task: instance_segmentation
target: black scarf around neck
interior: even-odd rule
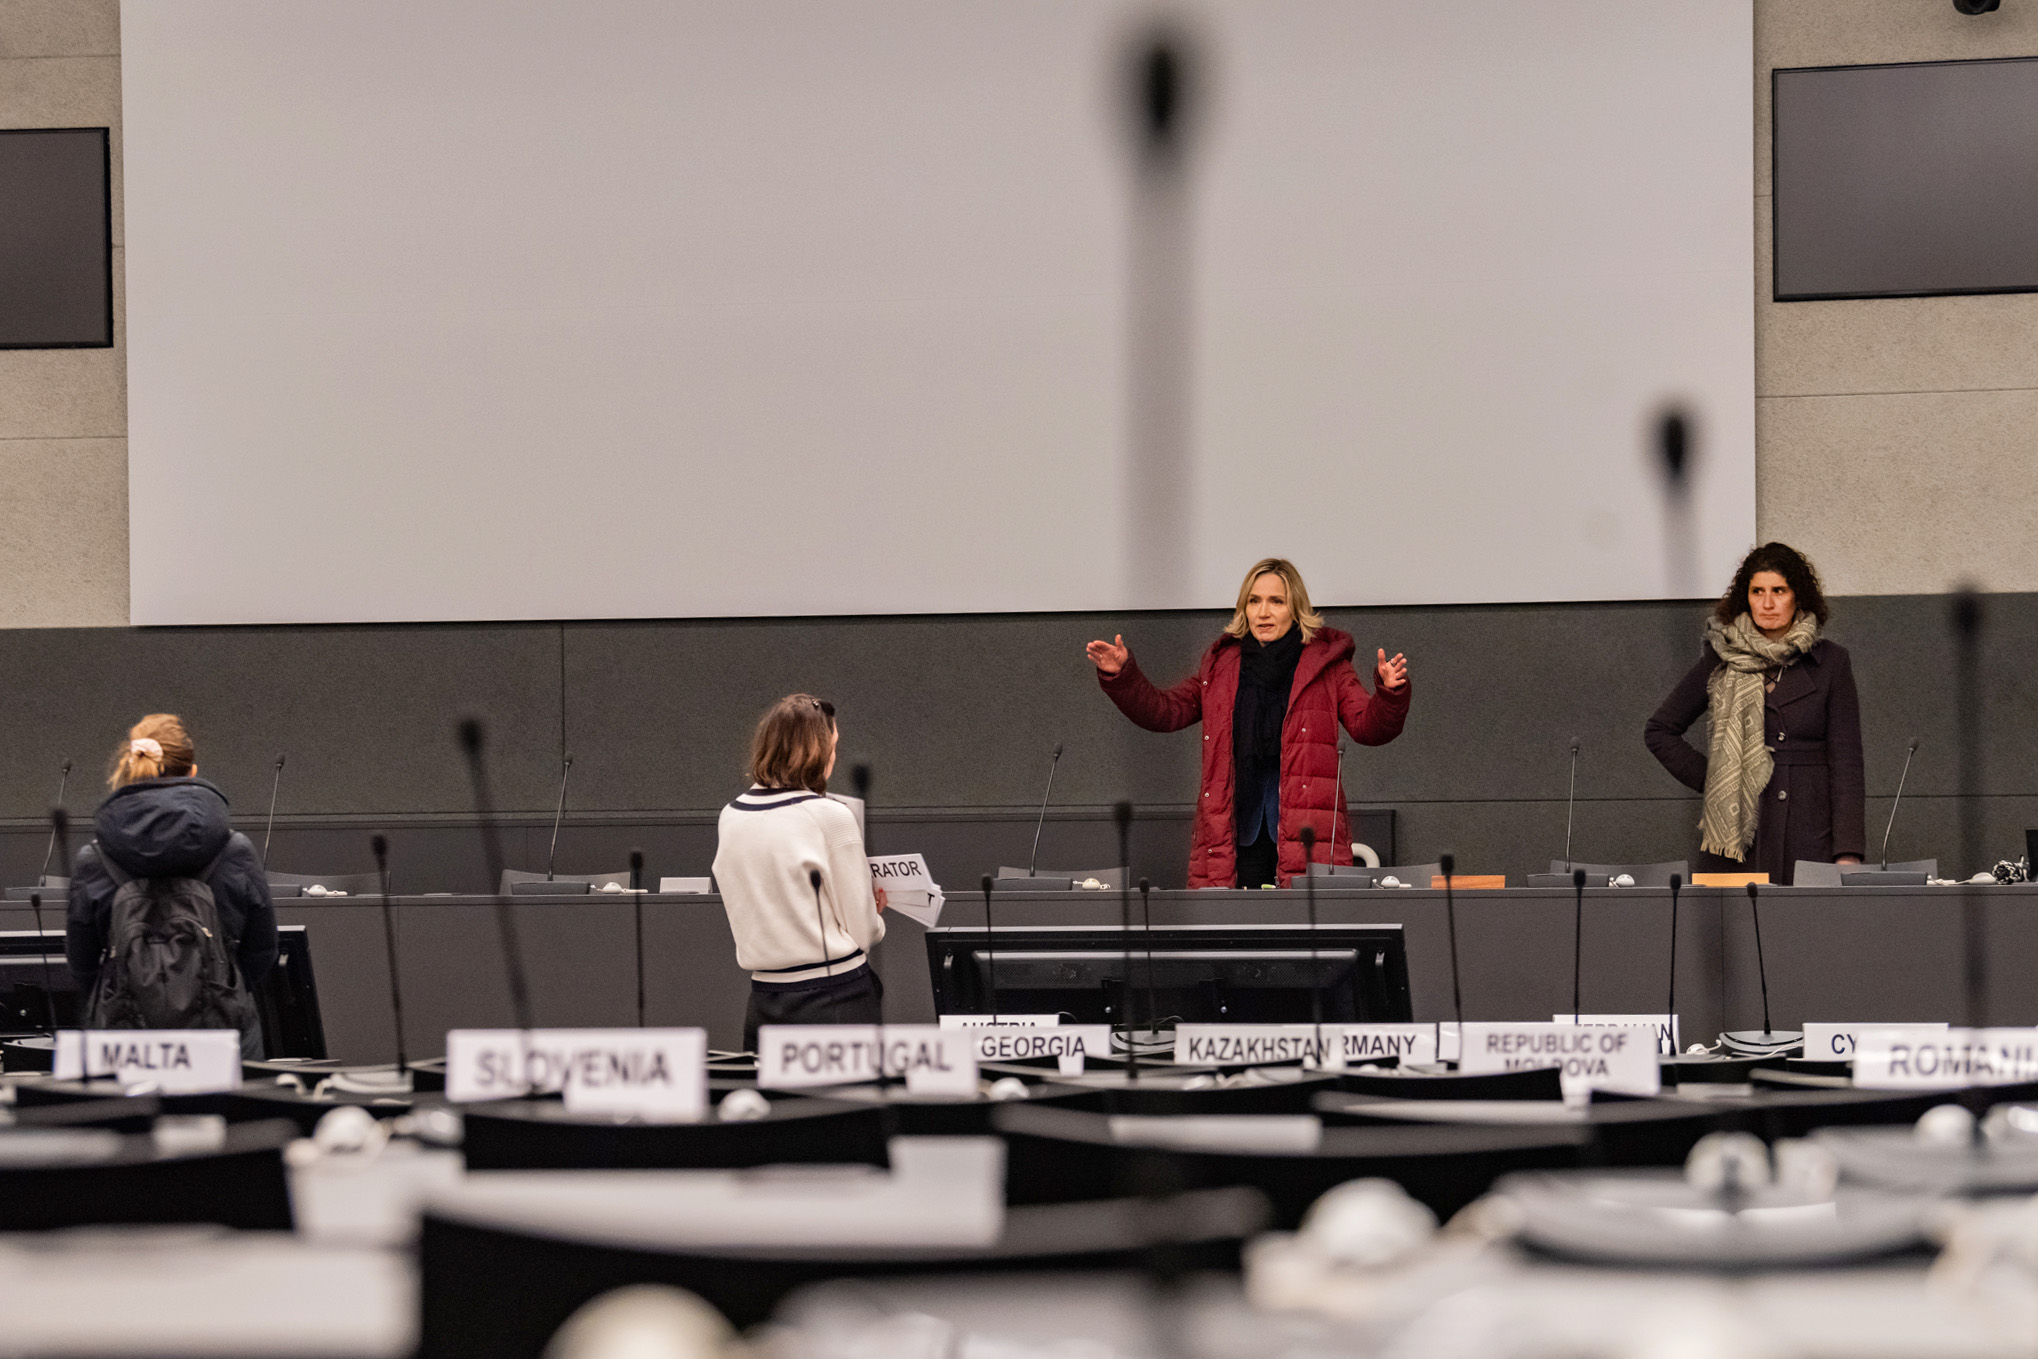
[[[1233,718],[1233,749],[1236,785],[1235,806],[1237,822],[1242,831],[1259,825],[1262,811],[1278,796],[1282,730],[1295,674],[1303,649],[1301,629],[1293,625],[1279,638],[1263,645],[1250,633],[1240,639],[1240,676]],[[1263,828],[1271,835],[1276,826],[1268,825]]]

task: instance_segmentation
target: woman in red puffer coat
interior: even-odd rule
[[[1350,863],[1350,834],[1343,791],[1338,784],[1339,725],[1361,744],[1383,745],[1402,732],[1411,692],[1405,656],[1377,653],[1377,691],[1369,696],[1351,663],[1356,647],[1350,635],[1324,626],[1295,567],[1283,558],[1257,562],[1245,576],[1233,618],[1204,656],[1196,674],[1170,689],[1159,690],[1142,672],[1122,640],[1090,642],[1086,649],[1104,691],[1133,722],[1152,731],[1174,732],[1200,721],[1205,725],[1200,793],[1194,819],[1188,881],[1189,888],[1281,886],[1305,872],[1301,827],[1313,828],[1317,862]]]

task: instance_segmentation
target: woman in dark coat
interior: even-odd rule
[[[1339,775],[1339,726],[1364,745],[1383,745],[1401,733],[1411,694],[1405,657],[1377,655],[1377,692],[1369,695],[1352,666],[1356,646],[1349,635],[1324,626],[1295,567],[1284,559],[1265,559],[1247,572],[1231,622],[1205,655],[1196,674],[1163,691],[1144,675],[1119,636],[1111,643],[1092,641],[1086,650],[1106,694],[1136,725],[1164,733],[1202,722],[1204,727],[1201,787],[1193,824],[1188,883],[1190,888],[1281,885],[1305,871],[1301,827],[1312,827],[1317,862],[1350,863],[1350,830]]]
[[[1847,650],[1819,635],[1830,614],[1814,568],[1800,553],[1773,541],[1749,553],[1707,622],[1705,653],[1646,724],[1645,741],[1656,758],[1681,782],[1704,794],[1698,872],[1765,872],[1771,884],[1791,883],[1796,861],[1859,863],[1865,852],[1863,767],[1858,695]],[[1699,751],[1683,738],[1700,716],[1711,715],[1708,749]]]

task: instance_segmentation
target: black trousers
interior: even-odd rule
[[[746,1050],[756,1052],[758,1032],[761,1025],[852,1024],[874,1025],[882,1022],[882,983],[872,969],[866,964],[844,974],[791,983],[767,983],[753,980],[746,1016],[744,1038]]]
[[[1263,828],[1258,839],[1250,844],[1239,842],[1236,849],[1237,871],[1237,887],[1242,888],[1257,888],[1276,884],[1278,869],[1278,850],[1273,837]]]

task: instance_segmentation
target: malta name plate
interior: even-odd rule
[[[454,1102],[471,1102],[560,1092],[569,1111],[602,1114],[626,1114],[667,1121],[692,1121],[706,1114],[706,1032],[698,1028],[593,1028],[518,1030],[454,1030],[447,1033],[447,1099]]]
[[[1921,1035],[1943,1034],[1950,1026],[1945,1022],[1857,1023],[1820,1023],[1808,1022],[1803,1025],[1804,1041],[1804,1056],[1807,1060],[1834,1061],[1849,1061],[1855,1056],[1860,1034],[1871,1029],[1879,1030],[1912,1032]]]
[[[1588,1099],[1594,1088],[1635,1095],[1655,1095],[1661,1091],[1656,1041],[1647,1027],[1527,1023],[1466,1022],[1463,1026],[1459,1071],[1468,1074],[1487,1074],[1557,1067],[1566,1102]]]
[[[1676,1055],[1681,1049],[1680,1029],[1675,1015],[1660,1014],[1611,1014],[1553,1015],[1553,1023],[1653,1028],[1657,1034],[1659,1053],[1666,1055]]]
[[[2020,1028],[1922,1030],[1915,1026],[1865,1027],[1857,1032],[1854,1056],[1854,1083],[1857,1088],[1884,1089],[1938,1089],[2015,1084],[2038,1081],[2038,1029]]]
[[[237,1030],[210,1029],[206,1030],[132,1030],[96,1031],[58,1030],[53,1060],[53,1075],[59,1079],[114,1076],[124,1088],[152,1085],[157,1092],[173,1094],[206,1093],[234,1090],[241,1086],[241,1036]]]
[[[964,1030],[974,1042],[978,1062],[1034,1060],[1047,1057],[1057,1058],[1059,1074],[1074,1075],[1083,1073],[1086,1057],[1111,1057],[1111,1028],[1105,1025],[1044,1025],[1030,1028],[1001,1024],[994,1026],[974,1026]]]
[[[841,1025],[762,1026],[758,1031],[760,1088],[795,1089],[873,1081],[878,1075],[880,1033],[885,1076],[903,1076],[908,1092],[973,1096],[977,1093],[977,1031],[916,1024],[879,1026]]]

